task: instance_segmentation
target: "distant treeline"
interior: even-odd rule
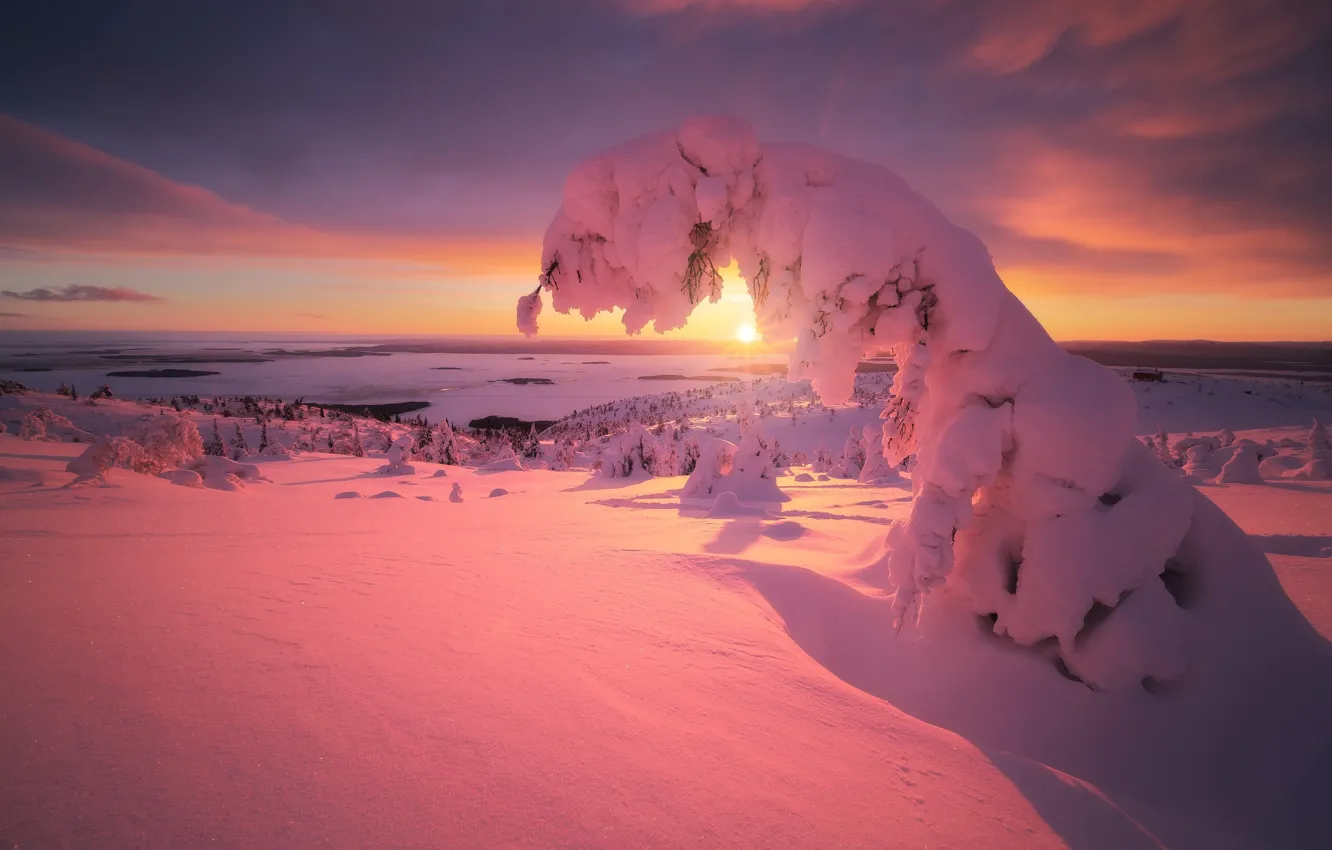
[[[378,419],[382,421],[391,421],[393,417],[430,407],[430,403],[421,401],[404,402],[377,404],[330,404],[315,402],[305,402],[308,406]]]

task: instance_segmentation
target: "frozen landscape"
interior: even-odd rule
[[[329,366],[264,385],[237,371],[222,376],[95,378],[89,366],[4,375],[0,407],[0,751],[8,767],[0,773],[0,842],[20,846],[357,846],[1314,848],[1332,836],[1332,575],[1332,385],[1320,369],[1110,369],[1057,345],[1000,279],[984,245],[886,170],[806,146],[764,144],[739,120],[707,116],[593,156],[574,168],[545,239],[538,287],[517,303],[517,328],[534,336],[545,312],[619,312],[629,333],[684,327],[698,303],[722,297],[718,268],[736,259],[754,304],[757,333],[795,346],[752,361],[787,365],[787,374],[753,378],[739,354],[589,355],[401,352],[355,357],[383,370],[362,396]],[[371,418],[331,404],[411,400],[454,366],[476,371],[471,400]],[[472,417],[513,416],[507,427],[468,428]],[[579,390],[536,401],[560,381]],[[385,376],[419,375],[386,391]]]

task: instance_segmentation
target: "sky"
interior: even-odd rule
[[[1057,339],[1328,339],[1332,333],[1332,4],[1203,0],[475,0],[193,0],[189,3],[44,0],[7,9],[0,31],[0,334],[6,329],[277,330],[379,334],[505,334],[514,332],[514,300],[535,286],[542,233],[558,206],[565,173],[588,154],[703,112],[728,112],[751,122],[765,141],[804,141],[889,167],[988,245],[1001,275]],[[684,336],[730,336],[747,318],[743,284],[732,278],[722,304],[703,306]],[[608,315],[589,323],[547,312],[543,335],[618,335],[623,329]]]

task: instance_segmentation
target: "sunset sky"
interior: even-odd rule
[[[988,244],[1004,279],[1059,339],[1328,339],[1332,326],[1332,5],[1320,3],[1028,0],[869,2],[827,0],[597,0],[101,2],[47,2],[17,4],[0,25],[0,334],[6,329],[284,330],[378,334],[496,334],[513,332],[513,300],[536,285],[541,234],[559,203],[565,172],[586,154],[702,112],[730,112],[753,123],[764,141],[807,141],[893,169]],[[734,283],[724,303],[703,309],[685,336],[730,336],[747,311],[742,289]],[[610,316],[590,323],[547,314],[541,328],[549,335],[622,333]]]

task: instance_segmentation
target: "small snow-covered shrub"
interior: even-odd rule
[[[34,410],[25,415],[19,426],[18,435],[21,439],[36,440],[42,440],[47,439],[46,421]]]
[[[406,461],[410,458],[415,439],[408,433],[395,439],[388,451],[388,464],[380,468],[379,472],[383,474],[400,475],[410,475],[415,473],[415,468]]]
[[[169,413],[155,417],[142,425],[137,436],[137,441],[143,450],[142,456],[133,466],[135,471],[155,475],[169,468],[180,467],[203,455],[203,442],[195,424],[181,415]]]
[[[111,437],[98,440],[92,444],[81,454],[67,463],[66,471],[74,473],[79,477],[71,484],[96,483],[105,482],[107,472],[114,467],[132,467],[140,470],[146,468],[145,453],[141,446],[125,437]]]

